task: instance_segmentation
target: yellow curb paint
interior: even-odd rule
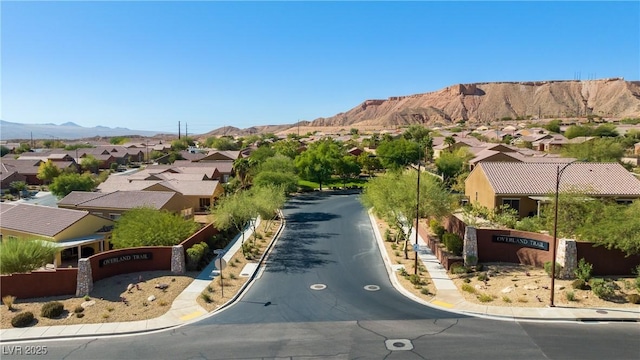
[[[200,311],[196,311],[196,312],[180,317],[180,321],[181,320],[185,321],[193,319],[202,315],[203,315],[203,312]]]
[[[447,303],[439,300],[435,300],[431,302],[431,303],[435,305],[444,307],[449,308],[453,308],[454,306],[453,304]]]

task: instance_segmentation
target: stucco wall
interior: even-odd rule
[[[35,271],[30,273],[6,275],[0,276],[0,298],[7,295],[11,295],[21,299],[66,295],[74,295],[76,290],[77,268],[59,268],[55,270]]]

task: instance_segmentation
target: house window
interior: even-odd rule
[[[514,199],[508,198],[506,198],[502,200],[502,205],[507,205],[511,208],[517,210],[519,213],[520,209],[519,204],[520,203],[520,199],[518,199],[512,198]]]
[[[629,205],[633,203],[633,199],[616,199],[616,203],[618,204]]]
[[[211,204],[211,199],[209,198],[200,198],[199,201],[199,206],[201,211],[205,210],[209,208]]]

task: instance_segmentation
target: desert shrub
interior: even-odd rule
[[[450,272],[453,274],[465,274],[469,272],[469,269],[464,266],[463,264],[459,263],[453,263],[450,268]]]
[[[82,313],[84,310],[85,309],[81,306],[76,306],[74,309],[74,313],[79,314],[77,313]]]
[[[478,300],[483,303],[488,302],[490,302],[494,300],[493,296],[490,296],[492,295],[482,293],[477,296]]]
[[[442,225],[438,224],[436,226],[431,228],[437,239],[442,240],[443,235],[445,234],[446,230]]]
[[[515,223],[515,229],[518,230],[532,232],[537,232],[543,228],[541,221],[539,217],[525,217]]]
[[[593,265],[587,262],[586,262],[584,258],[581,258],[578,263],[577,267],[574,271],[575,276],[579,279],[586,283],[587,282],[591,279],[591,277]]]
[[[89,295],[86,295],[82,298],[86,301],[89,301],[91,299]]]
[[[384,238],[386,242],[394,242],[393,237],[391,232],[390,229],[386,229],[384,234]]]
[[[229,275],[230,279],[235,279],[237,278],[235,274],[234,273],[230,273]]]
[[[565,293],[567,301],[576,301],[575,294],[573,291],[568,291]]]
[[[573,289],[584,290],[588,290],[589,288],[588,284],[583,280],[581,279],[577,279],[572,282],[572,287]]]
[[[211,303],[213,301],[209,294],[205,292],[202,292],[200,296],[206,303]]]
[[[104,319],[108,319],[110,316],[110,314],[108,313],[104,313],[100,316]]]
[[[411,274],[408,279],[412,285],[423,285],[423,281],[418,274]]]
[[[76,313],[76,317],[78,318],[82,318],[86,315],[83,313]]]
[[[636,290],[640,291],[640,276],[639,276],[635,278],[635,282]]]
[[[507,296],[503,296],[502,298],[503,302],[507,303],[511,303],[513,301]]]
[[[32,312],[24,312],[18,314],[11,319],[11,325],[14,327],[26,327],[30,325],[34,320],[34,316]]]
[[[404,267],[399,270],[401,276],[407,276],[409,275]]]
[[[607,299],[611,297],[615,294],[615,283],[602,279],[591,279],[590,284],[591,288],[593,292],[598,298],[603,299]]]
[[[421,294],[426,295],[431,295],[431,292],[426,288],[422,288],[420,292]]]
[[[483,272],[483,273],[478,274],[477,279],[480,281],[488,281],[489,279],[488,275],[487,274]]]
[[[462,281],[465,283],[470,283],[471,281],[471,279],[467,278],[466,278]]]
[[[484,265],[479,263],[475,266],[475,270],[478,271],[483,271],[484,269]]]
[[[640,304],[640,295],[638,294],[629,294],[627,297],[627,301],[628,299],[629,303],[636,304]]]
[[[397,244],[393,243],[395,244],[391,244],[391,249],[393,250],[397,250]]]
[[[11,295],[7,295],[3,297],[2,298],[2,303],[6,306],[9,311],[13,310],[13,305],[16,299],[16,297]]]
[[[458,235],[451,233],[446,232],[442,237],[444,244],[448,251],[452,253],[457,256],[461,256],[463,249],[463,240]]]
[[[544,269],[547,274],[551,277],[551,271],[552,263],[549,261],[544,263]],[[556,263],[555,266],[555,278],[558,278],[560,273],[561,272],[563,268],[560,264]]]
[[[56,301],[52,301],[46,303],[42,306],[40,316],[48,318],[55,318],[61,315],[64,310],[64,305],[60,302]]]
[[[475,293],[476,291],[476,289],[472,286],[468,284],[463,284],[461,288],[463,291],[471,293]]]

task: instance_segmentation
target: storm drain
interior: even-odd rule
[[[408,351],[413,350],[413,346],[410,340],[408,339],[388,339],[390,340],[385,340],[385,345],[388,350],[393,351]]]
[[[324,284],[314,284],[309,287],[313,290],[323,290],[327,288],[328,287]]]

